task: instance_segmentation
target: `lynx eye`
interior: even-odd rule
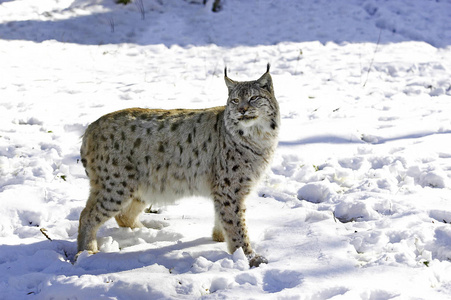
[[[234,98],[234,100],[233,98],[230,102],[233,104],[238,104],[239,103],[239,99]]]

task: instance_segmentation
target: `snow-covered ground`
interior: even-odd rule
[[[211,13],[212,0],[205,7],[201,1],[137,0],[128,6],[116,5],[113,0],[0,0],[0,299],[293,299],[451,299],[451,0],[414,0],[383,1],[369,0],[329,1],[223,0],[222,12]],[[279,147],[269,173],[248,200],[247,221],[254,249],[268,258],[269,263],[250,270],[242,252],[227,254],[225,244],[212,242],[213,204],[207,199],[191,198],[169,207],[151,207],[159,213],[143,213],[142,220],[146,228],[131,230],[118,227],[112,219],[100,229],[98,236],[101,252],[92,256],[83,254],[74,265],[79,215],[84,206],[89,186],[79,159],[80,138],[88,124],[107,112],[129,107],[174,108],[202,108],[225,104],[227,91],[222,76],[226,64],[233,80],[255,79],[264,72],[267,61],[272,64],[271,71],[283,118]]]

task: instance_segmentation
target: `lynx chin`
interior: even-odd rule
[[[215,221],[212,237],[217,242],[226,241],[230,253],[241,247],[248,258],[250,266],[257,266],[268,261],[264,257],[255,253],[251,247],[245,221],[245,199],[262,176],[270,163],[277,144],[280,122],[279,107],[274,92],[269,63],[266,72],[258,80],[242,82],[229,79],[225,68],[225,82],[228,89],[228,98],[225,106],[194,110],[188,109],[175,109],[171,110],[130,108],[105,115],[88,126],[83,138],[81,149],[81,160],[90,180],[90,195],[80,216],[78,238],[78,254],[85,250],[91,253],[98,252],[96,237],[99,226],[114,216],[119,226],[135,228],[143,226],[138,217],[148,204],[170,204],[176,200],[190,196],[210,197],[214,201]]]

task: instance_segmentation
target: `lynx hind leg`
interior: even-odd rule
[[[224,242],[225,240],[223,228],[221,224],[219,212],[215,212],[215,222],[212,235],[213,240],[217,242]]]
[[[87,203],[80,216],[78,238],[78,253],[86,250],[92,253],[97,253],[98,249],[96,237],[99,227],[111,218],[119,213],[124,205],[127,206],[129,201],[131,202],[129,195],[119,196],[119,194],[106,190],[91,186],[90,194]]]
[[[96,220],[94,216],[94,205],[92,200],[88,199],[88,203],[81,213],[79,221],[79,225],[77,242],[78,246],[77,249],[79,253],[85,250],[91,253],[98,253],[98,248],[96,238],[96,234],[98,229],[102,223],[102,219],[98,216]]]
[[[139,216],[144,209],[147,204],[136,198],[134,198],[130,203],[121,210],[119,214],[116,215],[115,218],[119,226],[122,227],[139,228],[144,226],[139,220]]]

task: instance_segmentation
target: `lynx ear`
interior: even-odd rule
[[[237,84],[238,83],[234,81],[229,78],[228,79],[227,72],[227,67],[225,67],[224,72],[224,77],[226,85],[228,89],[229,95],[233,89],[234,89]]]
[[[266,73],[261,76],[256,82],[260,85],[261,88],[265,89],[272,94],[274,93],[273,85],[272,83],[272,79],[269,72],[270,68],[270,64],[268,62],[267,66],[267,70]]]

